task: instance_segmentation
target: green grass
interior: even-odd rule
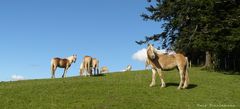
[[[0,108],[3,109],[85,109],[117,109],[166,109],[170,108],[175,109],[180,109],[213,108],[217,109],[222,108],[240,108],[239,102],[240,98],[240,75],[225,75],[220,73],[203,71],[198,68],[192,68],[190,71],[190,85],[189,89],[181,90],[176,90],[179,82],[179,76],[176,70],[163,72],[165,73],[165,81],[167,84],[167,88],[160,88],[160,81],[157,77],[157,86],[150,88],[149,85],[151,81],[151,71],[137,71],[121,73],[114,73],[96,77],[74,77],[62,79],[27,80],[26,81],[8,82],[4,82],[0,83]]]

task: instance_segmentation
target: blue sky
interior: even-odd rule
[[[0,50],[1,52],[0,81],[4,81],[11,80],[11,75],[20,75],[27,79],[50,78],[50,60],[54,57],[66,57],[76,53],[78,56],[77,62],[73,64],[67,73],[67,76],[78,76],[79,67],[83,56],[88,55],[98,58],[100,61],[100,66],[108,66],[111,71],[119,71],[125,68],[129,64],[133,65],[133,69],[143,69],[145,64],[132,59],[132,55],[139,50],[146,47],[137,45],[134,41],[142,39],[147,35],[151,35],[161,31],[161,27],[160,23],[143,21],[139,14],[146,12],[145,7],[149,5],[145,0],[5,0],[0,2]],[[63,71],[62,69],[58,69],[56,73],[57,78],[61,76]]]

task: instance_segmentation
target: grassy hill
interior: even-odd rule
[[[151,88],[149,86],[151,79],[151,71],[136,71],[120,73],[113,73],[95,77],[73,77],[62,79],[27,80],[26,81],[8,82],[4,82],[0,83],[0,108],[3,109],[85,109],[113,109],[117,108],[124,109],[159,109],[165,108],[183,109],[190,108],[188,109],[205,108],[240,108],[239,102],[240,98],[240,75],[225,75],[220,73],[203,71],[198,68],[192,68],[190,71],[190,85],[189,89],[181,90],[177,90],[179,80],[179,76],[176,70],[172,71],[165,71],[165,81],[167,84],[167,88],[160,88],[159,78],[157,79],[158,85]]]

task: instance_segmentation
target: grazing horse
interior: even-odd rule
[[[67,58],[62,59],[57,57],[52,59],[51,62],[51,69],[52,77],[50,78],[55,78],[55,72],[57,68],[57,67],[62,68],[64,68],[64,72],[62,76],[62,78],[64,78],[66,74],[67,71],[73,62],[75,63],[77,59],[77,55],[73,55]]]
[[[82,65],[80,67],[80,76],[83,76],[83,72],[86,71],[88,71],[86,72],[90,75],[92,75],[91,67],[92,63],[92,57],[90,56],[85,56],[83,59]]]
[[[105,67],[101,67],[101,69],[100,73],[108,73],[109,71],[108,67],[104,66]]]
[[[165,87],[165,83],[163,79],[162,69],[163,70],[170,70],[177,67],[179,71],[180,77],[180,82],[178,88],[179,89],[183,88],[187,88],[189,83],[188,70],[188,61],[183,54],[179,54],[179,53],[171,55],[163,54],[159,54],[153,46],[154,45],[148,44],[147,51],[147,57],[149,61],[151,66],[152,66],[152,81],[150,85],[150,87],[154,86],[155,84],[156,73],[158,73],[160,77],[161,81],[161,87]]]
[[[91,66],[94,71],[94,73],[92,74],[97,75],[99,74],[99,60],[95,58],[92,58],[92,65]]]
[[[130,71],[132,70],[132,66],[130,65],[128,65],[126,69],[122,70],[125,72]]]

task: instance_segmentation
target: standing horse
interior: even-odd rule
[[[163,54],[161,54],[157,53],[156,49],[150,44],[148,44],[147,51],[147,57],[152,67],[152,81],[150,85],[150,87],[154,86],[155,84],[156,73],[158,73],[160,77],[161,81],[161,87],[165,87],[165,83],[163,79],[162,69],[163,70],[169,70],[174,68],[177,67],[179,71],[180,77],[180,82],[178,88],[179,89],[183,88],[187,88],[189,83],[188,70],[188,61],[183,54],[179,54],[179,53],[171,55]]]
[[[90,75],[92,75],[91,67],[92,63],[92,57],[90,56],[85,56],[83,59],[83,61],[80,67],[80,76],[82,76],[84,71],[88,71],[86,72]]]
[[[67,71],[73,62],[75,63],[77,59],[77,55],[73,55],[67,58],[62,59],[57,57],[52,59],[51,62],[51,69],[52,77],[50,78],[55,78],[55,72],[57,68],[57,67],[62,68],[64,68],[64,72],[62,76],[62,78],[64,78],[66,74]]]
[[[95,58],[93,58],[92,61],[92,65],[91,66],[94,71],[94,76],[95,74],[98,75],[99,73],[99,60]]]

